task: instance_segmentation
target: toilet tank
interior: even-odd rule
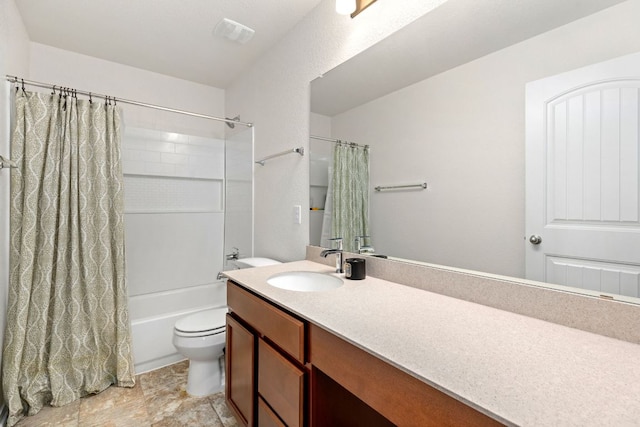
[[[238,269],[252,268],[257,267],[262,267],[272,265],[281,264],[281,262],[269,258],[255,257],[249,258],[241,258],[234,261],[234,262]]]

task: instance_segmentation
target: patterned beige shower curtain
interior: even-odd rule
[[[120,160],[120,115],[118,106],[66,96],[18,91],[16,95],[16,126],[13,134],[11,159],[18,162],[20,168],[11,170],[11,233],[9,298],[3,356],[2,380],[5,400],[9,408],[9,427],[26,414],[33,415],[45,405],[62,406],[88,394],[100,392],[113,384],[129,387],[134,385],[134,378],[125,279],[123,205],[123,181]]]
[[[355,237],[369,235],[369,150],[368,145],[364,147],[349,143],[337,142],[334,148],[333,158],[332,191],[332,238],[342,238],[344,250],[352,252],[356,250]]]

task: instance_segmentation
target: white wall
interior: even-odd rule
[[[354,19],[335,14],[334,0],[324,0],[274,47],[236,80],[227,90],[226,107],[228,111],[241,112],[243,120],[255,123],[255,142],[257,158],[300,146],[308,148],[309,124],[309,82],[442,3],[444,0],[404,0],[401,9],[394,1],[378,1]],[[272,160],[263,167],[256,167],[255,178],[256,201],[255,250],[257,256],[266,256],[286,261],[305,258],[305,245],[309,242],[309,203],[308,158],[291,155]],[[303,205],[303,220],[301,226],[293,223],[292,209],[294,205]]]
[[[171,77],[124,65],[32,42],[31,49],[30,79],[37,81],[61,85],[127,99],[138,101],[220,117],[224,116],[225,109],[224,104],[225,94],[224,90]],[[124,112],[125,125],[209,137],[224,138],[225,127],[223,123],[140,107],[121,104]]]
[[[14,0],[0,0],[0,76],[2,80],[0,87],[0,155],[10,157],[9,142],[9,98],[8,93],[9,85],[4,82],[5,74],[12,74],[24,75],[28,72],[29,64],[29,38],[17,9]],[[9,170],[1,170],[0,175],[0,346],[3,344],[6,315],[9,268],[8,264],[9,238]],[[0,422],[1,424],[4,404],[2,388],[0,383]],[[0,366],[2,362],[2,355],[0,350]]]
[[[640,12],[640,1],[627,2],[484,57],[337,116],[332,121],[333,135],[371,145],[371,186],[400,184],[427,181],[430,189],[418,192],[373,193],[371,211],[373,243],[379,252],[417,260],[519,277],[524,277],[524,87],[527,82],[640,50],[640,26],[636,23]]]
[[[2,76],[3,81],[5,74],[14,75],[23,75],[27,73],[29,68],[30,41],[25,27],[14,0],[0,0],[0,44],[2,51],[4,62],[4,72]]]

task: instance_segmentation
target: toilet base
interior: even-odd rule
[[[186,390],[189,395],[196,397],[204,397],[224,390],[224,356],[214,361],[201,361],[189,360],[189,366]]]

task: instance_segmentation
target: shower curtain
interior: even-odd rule
[[[353,252],[356,248],[355,240],[357,236],[369,236],[369,150],[368,146],[361,147],[354,144],[338,142],[334,148],[331,194],[332,206],[332,238],[343,238],[344,250]]]
[[[3,388],[9,411],[9,426],[13,425],[26,413],[33,416],[46,404],[60,407],[88,394],[100,392],[113,384],[132,388],[134,380],[124,263],[123,182],[120,160],[120,111],[115,105],[78,99],[68,95],[32,93],[23,89],[16,93],[16,126],[13,134],[11,158],[19,163],[19,169],[12,169],[11,192],[10,282],[6,332],[3,353]]]

